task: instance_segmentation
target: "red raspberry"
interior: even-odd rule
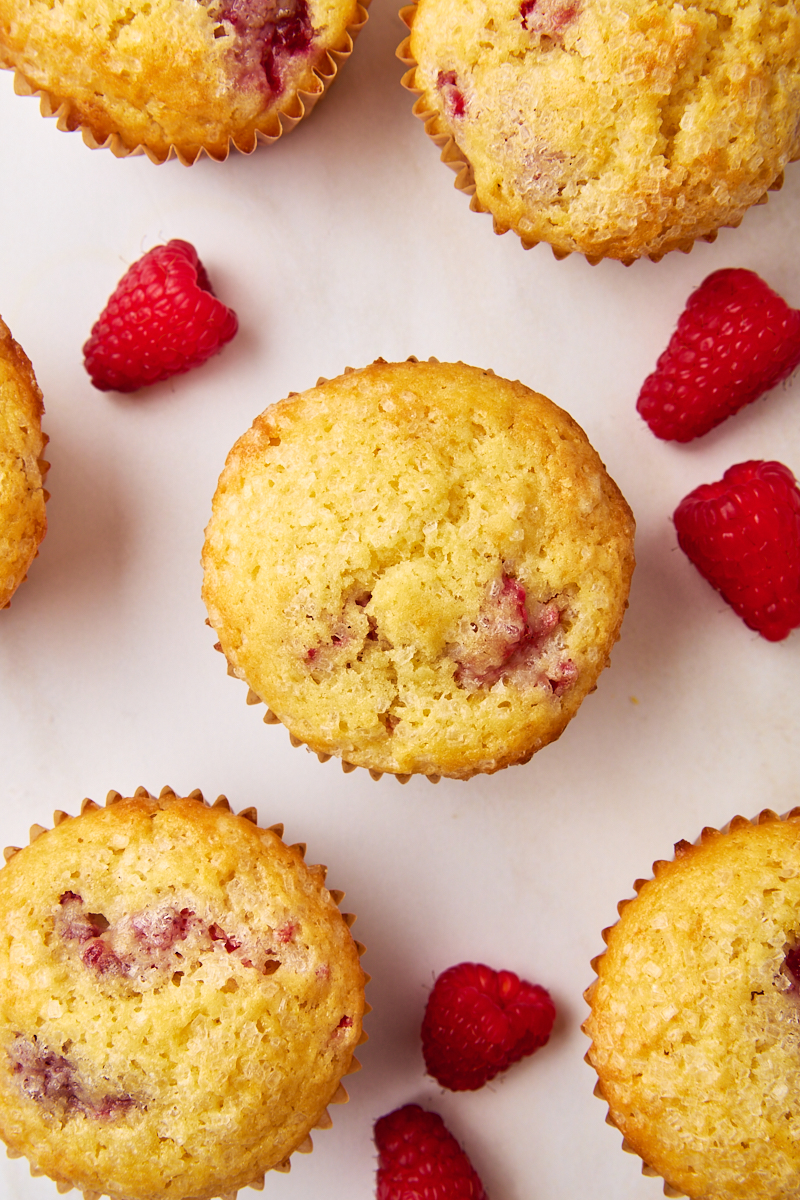
[[[690,297],[668,346],[659,359],[654,373],[644,381],[636,407],[657,437],[684,443],[705,433],[788,377],[800,361],[800,310],[793,309],[754,272],[742,269],[725,269],[712,273]]]
[[[673,515],[680,546],[697,568],[749,627],[771,641],[781,640],[800,624],[800,491],[791,470],[778,462],[750,461],[730,467],[719,482],[698,487],[681,502]]]
[[[182,240],[174,240],[150,250],[128,270],[114,291],[83,349],[85,366],[96,388],[130,392],[187,371],[205,362],[233,338],[239,327],[236,314],[216,299],[206,272],[193,246]]]
[[[452,1090],[476,1090],[523,1057],[531,1054],[547,1042],[555,1019],[555,1007],[547,991],[542,987],[525,982],[509,971],[495,971],[483,964],[463,963],[448,969],[437,978],[428,1000],[422,1024],[422,1048],[427,1070],[441,1085]]]
[[[409,1104],[382,1117],[374,1125],[374,1136],[378,1151],[377,1200],[486,1200],[484,1189],[469,1159],[438,1115],[415,1104]]]

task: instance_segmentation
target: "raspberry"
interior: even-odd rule
[[[800,491],[791,470],[777,462],[751,461],[730,467],[719,482],[698,487],[681,502],[673,515],[679,544],[699,571],[749,627],[771,641],[783,640],[800,622]]]
[[[495,971],[483,964],[463,963],[448,969],[437,978],[428,1000],[422,1024],[422,1047],[427,1070],[441,1085],[452,1090],[476,1090],[523,1057],[531,1054],[547,1042],[555,1019],[555,1007],[547,991],[540,986],[525,982],[509,971]]]
[[[150,250],[128,270],[114,291],[83,349],[85,367],[97,389],[130,392],[185,372],[205,362],[233,338],[239,327],[236,314],[216,299],[205,270],[193,246],[182,240],[174,240]]]
[[[486,1200],[484,1189],[469,1159],[438,1115],[415,1104],[409,1104],[382,1117],[374,1125],[374,1136],[378,1151],[377,1200]]]
[[[754,272],[742,269],[724,269],[709,275],[689,299],[667,348],[659,359],[655,371],[644,381],[636,407],[657,437],[684,443],[705,433],[786,379],[800,362],[800,310],[793,309]]]

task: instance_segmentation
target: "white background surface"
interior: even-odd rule
[[[787,187],[711,246],[630,267],[554,259],[546,246],[524,253],[513,234],[495,237],[489,217],[473,214],[413,115],[394,52],[405,31],[387,0],[375,0],[370,20],[340,78],[309,120],[273,147],[188,169],[92,151],[39,116],[37,101],[14,96],[10,73],[0,76],[0,312],[32,360],[45,396],[50,461],[49,532],[28,579],[0,620],[0,843],[24,844],[31,823],[49,824],[54,808],[77,812],[82,799],[144,786],[227,794],[236,810],[255,803],[263,824],[284,820],[288,841],[308,841],[309,860],[328,863],[330,886],[345,889],[372,978],[363,1071],[348,1081],[351,1098],[288,1175],[268,1174],[264,1195],[272,1200],[367,1200],[374,1195],[373,1120],[413,1100],[438,1110],[466,1146],[492,1200],[655,1200],[662,1191],[620,1147],[585,1062],[583,992],[618,902],[679,839],[767,806],[783,811],[800,801],[795,743],[800,717],[800,633],[774,646],[746,629],[678,551],[669,515],[685,493],[748,457],[779,458],[800,475],[800,381],[795,380],[688,448],[658,443],[635,413],[635,399],[692,288],[719,266],[750,266],[800,306],[800,165],[789,169]],[[468,782],[379,781],[291,748],[284,728],[265,726],[213,647],[200,596],[200,549],[216,480],[230,446],[267,404],[350,366],[412,354],[487,366],[548,394],[581,422],[638,516],[637,571],[621,640],[599,685],[561,739],[524,766]],[[239,337],[205,368],[130,398],[96,392],[82,369],[81,345],[123,271],[144,251],[173,236],[194,242],[220,297],[240,314]],[[479,1093],[447,1094],[424,1074],[417,1029],[434,974],[466,958],[513,970],[551,989],[560,1014],[549,1046]],[[55,1200],[56,1186],[3,1159],[0,1194],[9,1200]]]

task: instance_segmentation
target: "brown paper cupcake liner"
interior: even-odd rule
[[[271,144],[290,131],[310,112],[335,79],[341,66],[352,54],[356,38],[367,22],[369,0],[359,0],[355,21],[346,27],[339,44],[326,50],[321,59],[312,69],[313,80],[309,87],[292,92],[273,113],[265,130],[257,130],[247,135],[231,135],[224,150],[219,152],[203,147],[187,154],[179,146],[172,144],[165,155],[142,143],[132,147],[127,146],[118,132],[112,133],[101,142],[75,115],[68,99],[59,103],[47,90],[35,87],[18,69],[14,69],[14,90],[17,95],[39,97],[41,116],[55,118],[58,129],[63,132],[80,132],[85,143],[90,149],[109,149],[118,159],[144,154],[157,166],[175,157],[185,166],[191,166],[203,155],[221,163],[228,158],[231,148],[245,155],[252,154],[260,144]]]
[[[693,844],[683,840],[675,844],[673,861],[689,851],[693,845],[700,846],[728,832],[750,825],[758,825],[800,817],[800,805],[781,815],[770,809],[764,809],[751,820],[740,815],[735,816],[719,830],[709,826],[705,826]],[[665,1196],[672,1198],[686,1197],[686,1193],[674,1187],[658,1171],[648,1164],[623,1135],[621,1147],[624,1152],[635,1156],[641,1160],[641,1173],[646,1176],[661,1179]],[[645,884],[658,877],[669,864],[671,860],[657,860],[652,864],[653,875],[648,879],[640,878],[635,881],[633,887],[637,896]],[[598,1077],[592,1095],[605,1102],[609,1103]],[[589,1007],[597,984],[597,978],[582,994]],[[592,958],[590,966],[599,978],[598,966],[604,956],[604,952]],[[606,1124],[620,1131],[609,1106],[605,1118]],[[617,906],[619,915],[636,899],[632,897],[620,901]],[[607,945],[615,924],[603,929],[601,935]],[[583,1060],[595,1070],[590,1057],[591,1045]],[[586,1028],[588,1017],[581,1027],[583,1032],[590,1036]]]
[[[494,234],[502,235],[512,230],[512,226],[499,220],[477,197],[474,172],[471,164],[436,111],[427,107],[421,89],[415,87],[415,78],[418,65],[410,50],[410,36],[406,36],[397,49],[396,56],[408,69],[401,79],[402,86],[417,98],[411,111],[423,124],[426,133],[440,150],[440,160],[456,173],[455,188],[470,198],[470,211],[492,215]],[[726,224],[698,238],[688,238],[668,251],[656,252],[645,256],[656,263],[674,249],[688,255],[698,240],[713,244],[722,228],[736,228],[741,224],[742,218]],[[592,267],[609,256],[585,254],[579,251],[561,250],[549,244],[553,256],[560,261],[574,253],[581,254]],[[781,172],[753,206],[768,203],[768,192],[781,190],[785,172]],[[410,31],[417,8],[416,2],[402,8],[399,12],[400,18]],[[524,250],[529,250],[540,244],[541,239],[534,239],[515,230]],[[616,259],[626,266],[632,265],[638,258]],[[789,161],[798,161],[799,154]]]
[[[348,1092],[340,1081],[334,1094],[312,1128],[322,1131],[332,1128],[333,1120],[328,1107],[349,1103]],[[292,1154],[310,1154],[313,1150],[313,1142],[309,1133],[284,1160],[268,1170],[287,1174],[291,1169]],[[72,1190],[82,1190],[84,1200],[100,1200],[111,1193],[80,1189],[64,1180],[52,1179],[59,1193],[64,1194]],[[206,807],[233,811],[226,796],[220,794],[213,804],[206,799],[200,789],[193,789],[186,798],[198,801]],[[258,815],[255,806],[250,806],[234,814],[258,826]],[[32,824],[29,833],[30,845],[49,829],[39,824]],[[244,1186],[262,1191],[266,1173],[259,1173]],[[106,795],[105,806],[109,807],[123,799],[122,793],[112,790]],[[53,828],[72,816],[63,810],[55,810],[53,814]],[[133,798],[152,799],[156,797],[143,786],[138,786],[133,794]],[[93,799],[85,798],[81,805],[80,814],[101,807]],[[338,889],[328,888],[328,892],[338,908],[346,895]],[[327,873],[327,866],[316,864],[309,868],[324,883]],[[11,860],[23,847],[9,846],[2,851],[6,863]],[[361,1070],[361,1063],[354,1055],[344,1076],[354,1074]],[[177,797],[177,792],[166,784],[158,794],[158,799]],[[265,827],[283,841],[284,826],[283,822]],[[304,861],[307,847],[306,843],[296,843],[289,845]],[[350,929],[357,919],[355,913],[343,912],[341,917]],[[219,1194],[219,1200],[236,1200],[239,1189]],[[11,1159],[24,1158],[23,1152],[5,1147],[7,1157]],[[354,944],[360,960],[366,950],[364,944],[354,938]],[[34,1177],[45,1176],[46,1172],[31,1164],[29,1173]],[[363,1045],[370,1037],[363,1028],[357,1045]],[[364,1015],[372,1011],[372,1006],[365,1000]],[[370,974],[364,973],[365,987],[370,981]]]

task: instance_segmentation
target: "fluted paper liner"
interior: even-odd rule
[[[359,0],[354,21],[346,27],[338,44],[324,51],[320,60],[312,69],[313,81],[309,87],[289,92],[272,114],[267,129],[254,131],[250,134],[231,134],[224,150],[219,152],[203,147],[187,154],[177,144],[171,144],[165,155],[142,143],[132,147],[127,146],[118,132],[112,133],[101,142],[97,140],[91,129],[74,116],[69,100],[58,103],[47,91],[32,84],[19,69],[14,69],[14,90],[17,95],[39,97],[42,117],[55,117],[58,130],[66,132],[80,132],[85,143],[90,149],[109,149],[115,157],[122,158],[145,154],[153,163],[160,164],[174,157],[184,165],[191,166],[204,154],[216,161],[226,161],[232,148],[244,154],[252,154],[260,144],[271,144],[290,131],[310,112],[335,79],[340,68],[352,53],[355,40],[367,21],[369,0]]]
[[[334,1125],[328,1107],[348,1103],[349,1096],[341,1081],[312,1128],[321,1131],[330,1129]],[[285,1159],[268,1170],[287,1173],[291,1170],[291,1153],[308,1154],[314,1150],[311,1135],[307,1135]],[[60,1195],[73,1190],[82,1190],[84,1200],[99,1200],[110,1193],[81,1189],[71,1183],[51,1177]],[[212,805],[198,788],[189,793],[187,798],[197,801],[207,807],[233,811],[226,796],[220,794]],[[258,826],[258,815],[255,806],[250,806],[234,814]],[[49,828],[34,823],[29,830],[29,843],[33,844]],[[60,809],[53,812],[53,828],[71,818],[71,814]],[[264,1189],[264,1174],[258,1174],[244,1186],[258,1190]],[[328,888],[327,890],[338,909],[346,894],[342,890]],[[112,790],[107,793],[105,804],[107,808],[123,799],[122,793]],[[308,869],[317,874],[323,885],[327,874],[327,866],[317,864]],[[6,863],[19,853],[22,847],[10,846],[2,850]],[[133,798],[153,799],[156,797],[141,785],[135,790]],[[361,1063],[353,1056],[344,1075],[351,1075],[361,1070]],[[87,797],[81,804],[81,814],[101,806]],[[305,860],[306,843],[294,843],[288,847]],[[157,799],[168,799],[178,794],[168,785],[161,789]],[[265,827],[283,841],[283,822]],[[350,929],[357,919],[355,914],[343,912],[341,917]],[[219,1194],[219,1200],[236,1200],[239,1189]],[[25,1157],[22,1152],[6,1147],[7,1158],[14,1159]],[[360,959],[366,951],[364,944],[354,939],[354,944]],[[31,1163],[29,1173],[34,1177],[45,1175],[43,1171]],[[370,1036],[362,1029],[358,1045],[364,1044]],[[364,1015],[372,1011],[372,1006],[365,1000]],[[364,972],[365,987],[370,981],[370,976]]]
[[[499,220],[479,200],[472,166],[437,111],[427,107],[422,91],[415,86],[417,63],[411,52],[409,35],[402,40],[395,56],[408,68],[401,81],[403,87],[417,97],[412,109],[413,115],[423,123],[426,133],[440,150],[440,159],[456,173],[455,188],[470,197],[470,210],[479,213],[491,213],[495,235],[501,235],[510,231],[512,226]],[[743,217],[696,239],[690,238],[666,251],[646,255],[655,263],[674,250],[689,254],[698,239],[712,244],[718,236],[719,229],[724,227],[737,228]],[[754,204],[759,205],[767,203],[769,191],[778,191],[783,187],[784,175],[783,170]],[[412,27],[417,6],[416,2],[400,9],[399,16],[408,29]],[[530,250],[541,242],[514,229],[525,251]],[[580,251],[561,250],[551,245],[550,249],[558,261]],[[596,265],[608,256],[583,254],[589,265]],[[628,267],[639,258],[632,257],[616,260]],[[799,155],[789,160],[796,161]]]
[[[770,809],[763,809],[752,821],[739,815],[735,816],[719,830],[709,826],[705,826],[693,844],[699,846],[728,832],[749,825],[757,825],[800,817],[800,807],[796,807],[781,816]],[[671,1198],[685,1197],[686,1193],[677,1189],[646,1161],[623,1135],[621,1147],[624,1152],[640,1158],[642,1175],[662,1179],[664,1195]],[[656,860],[653,864],[653,875],[648,879],[637,879],[633,886],[637,897],[646,883],[658,878],[669,860]],[[674,845],[674,861],[689,850],[692,844],[682,840]],[[597,979],[584,991],[583,996],[590,1008],[597,983]],[[599,1099],[608,1103],[601,1081],[598,1076],[593,1093]],[[591,968],[599,978],[598,966],[604,956],[604,952],[591,959]],[[636,896],[619,901],[617,908],[620,915],[628,905],[634,903]],[[605,1118],[607,1124],[619,1130],[609,1105]],[[614,925],[603,928],[601,935],[607,945]],[[595,1070],[590,1057],[591,1045],[583,1060]],[[581,1027],[583,1032],[590,1036],[586,1028],[588,1017]]]

